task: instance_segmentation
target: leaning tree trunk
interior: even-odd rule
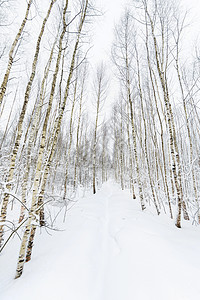
[[[129,106],[130,109],[131,123],[132,130],[133,144],[134,155],[136,168],[137,180],[139,192],[140,202],[142,210],[144,210],[146,207],[144,201],[143,193],[142,189],[142,185],[140,177],[139,165],[137,149],[136,131],[135,129],[134,118],[133,105],[131,97],[130,83],[129,64],[128,57],[127,40],[126,43],[126,55],[125,59],[126,67],[126,79],[127,91]]]
[[[148,171],[149,181],[153,198],[153,200],[158,216],[160,213],[157,203],[154,189],[153,185],[152,178],[151,170],[149,161],[147,145],[147,126],[145,118],[143,102],[142,88],[141,85],[140,68],[138,55],[137,48],[136,51],[137,68],[138,76],[138,83],[140,99],[141,109],[143,121],[144,127],[144,138],[145,154],[147,166]]]
[[[157,114],[159,121],[161,133],[161,139],[162,155],[163,159],[164,175],[165,181],[166,191],[168,202],[169,209],[171,218],[173,219],[173,215],[172,211],[171,202],[169,191],[169,189],[167,177],[167,166],[165,154],[164,139],[164,133],[162,121],[160,113],[158,106],[158,104],[155,86],[154,87],[154,82],[150,60],[149,50],[148,45],[148,32],[146,27],[146,46],[147,56],[148,66],[151,84],[153,91],[155,105]]]
[[[44,193],[45,191],[46,184],[48,177],[49,171],[51,164],[55,151],[57,143],[58,134],[59,134],[63,117],[63,115],[65,110],[66,104],[68,98],[70,86],[75,67],[75,61],[81,34],[83,25],[86,17],[86,14],[89,0],[86,0],[85,7],[82,13],[80,21],[79,28],[77,33],[77,37],[72,57],[69,73],[65,90],[63,102],[60,108],[60,111],[58,116],[55,121],[53,131],[54,134],[51,149],[48,158],[48,160],[45,165],[46,165],[42,181],[40,193],[38,202],[38,206],[42,206]],[[44,219],[44,215],[40,217],[40,222],[44,222],[43,217]]]
[[[184,111],[186,123],[188,137],[189,141],[190,151],[190,163],[192,170],[192,176],[193,188],[195,197],[195,201],[197,206],[197,212],[198,222],[200,225],[200,208],[198,198],[197,187],[196,183],[194,170],[193,165],[193,146],[192,142],[190,129],[189,125],[189,121],[186,104],[185,102],[186,100],[184,93],[181,77],[179,67],[179,52],[178,41],[177,44],[177,49],[176,66],[177,74],[180,87],[182,96],[182,99]]]
[[[40,182],[41,170],[46,139],[47,127],[49,119],[53,101],[56,85],[57,77],[59,70],[61,55],[63,50],[62,43],[66,32],[67,26],[65,19],[66,19],[66,14],[68,6],[68,0],[66,2],[63,12],[63,27],[62,32],[60,36],[59,42],[59,46],[56,64],[55,71],[54,71],[49,101],[42,132],[42,137],[40,143],[39,151],[36,169],[33,188],[32,201],[31,208],[25,231],[22,240],[20,251],[15,278],[19,278],[22,274],[24,266],[25,260],[27,243],[32,227],[32,222],[35,216],[34,216],[33,212],[35,212],[38,204],[37,200]],[[32,239],[33,241],[33,236]]]
[[[178,204],[178,213],[177,215],[176,226],[181,229],[181,212],[183,207],[184,217],[185,219],[189,219],[183,199],[183,196],[181,180],[181,170],[179,156],[178,148],[176,138],[176,134],[174,120],[170,102],[169,97],[167,83],[166,78],[166,70],[167,69],[163,70],[163,65],[164,64],[160,63],[159,56],[157,41],[154,30],[154,23],[148,11],[147,5],[145,0],[144,6],[146,17],[146,21],[147,23],[149,20],[153,41],[155,54],[155,58],[158,74],[163,92],[164,98],[164,102],[167,116],[167,120],[169,132],[170,144],[171,155],[173,164],[172,169],[177,194]],[[148,17],[148,21],[147,20]]]
[[[51,50],[50,56],[44,71],[44,75],[42,81],[40,91],[39,100],[34,117],[32,126],[30,132],[29,140],[28,142],[26,158],[27,158],[26,166],[23,180],[22,189],[22,200],[23,204],[26,204],[26,197],[28,181],[31,165],[31,151],[33,147],[35,138],[36,138],[36,134],[40,121],[40,116],[45,96],[46,92],[45,89],[45,85],[48,78],[49,73],[53,58],[53,55],[55,47],[57,40],[57,36]],[[25,213],[24,205],[22,205],[20,214],[19,221],[20,222],[24,219]]]
[[[65,20],[66,13],[68,5],[68,1],[66,1],[65,7],[63,13],[63,31],[59,43],[59,50],[57,62],[52,85],[51,96],[50,94],[51,101],[49,101],[49,107],[47,111],[46,117],[43,128],[42,138],[40,146],[40,151],[37,164],[33,192],[31,210],[22,241],[18,263],[17,265],[16,276],[15,278],[19,278],[22,274],[25,261],[26,252],[26,248],[29,236],[32,228],[35,224],[31,224],[36,216],[32,213],[39,210],[44,204],[42,198],[47,180],[50,166],[55,152],[57,141],[58,135],[60,131],[63,116],[66,104],[68,98],[70,85],[74,69],[75,63],[76,54],[78,49],[79,42],[82,29],[86,16],[87,9],[89,0],[86,0],[84,10],[82,13],[78,31],[77,38],[74,49],[70,68],[66,86],[65,93],[63,101],[58,119],[55,123],[56,129],[52,147],[48,162],[44,171],[41,187],[40,200],[37,201],[37,198],[39,190],[39,184],[41,176],[41,170],[42,160],[44,149],[45,143],[44,145],[45,140],[47,125],[46,123],[49,119],[52,103],[55,87],[60,61],[62,49],[62,41],[64,37],[67,26]],[[31,243],[28,245],[32,246],[34,240],[35,230],[31,238]],[[30,247],[28,250],[31,257],[32,248]],[[39,201],[42,204],[38,206]]]
[[[36,46],[36,48],[32,65],[32,69],[30,77],[27,85],[26,88],[23,106],[22,109],[19,119],[17,127],[17,134],[13,151],[12,153],[10,166],[7,179],[7,186],[9,192],[11,188],[11,187],[10,183],[13,179],[15,167],[15,164],[23,132],[23,128],[22,128],[25,115],[26,112],[29,99],[34,78],[35,78],[37,62],[38,62],[38,58],[40,50],[41,41],[43,36],[46,24],[51,12],[53,5],[57,0],[52,0],[49,7],[47,14],[44,20],[43,21],[41,29],[38,38]],[[1,216],[0,220],[5,221],[7,213],[7,209],[9,198],[9,194],[5,193],[3,200],[3,202],[1,212]],[[2,244],[3,236],[3,225],[1,225],[0,228],[0,245]]]
[[[26,25],[29,13],[33,0],[29,0],[26,11],[25,16],[17,34],[12,44],[9,54],[9,58],[7,68],[4,77],[3,81],[0,88],[0,108],[2,103],[6,91],[9,78],[9,77],[13,63],[13,56],[17,46],[19,40],[23,32],[25,25]]]

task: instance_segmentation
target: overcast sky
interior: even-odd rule
[[[104,15],[98,18],[96,22],[94,34],[95,35],[94,42],[94,46],[92,51],[93,53],[93,57],[94,61],[106,60],[110,54],[110,48],[112,43],[113,35],[113,31],[114,25],[119,19],[123,11],[123,9],[127,4],[131,2],[131,0],[95,0],[96,5],[101,8],[104,13]],[[188,22],[190,25],[187,30],[188,32],[186,38],[190,44],[194,42],[198,36],[197,32],[200,32],[200,0],[181,0],[180,2],[182,6],[183,10],[188,10]]]
[[[90,59],[92,63],[95,63],[103,60],[107,60],[110,55],[111,46],[113,38],[113,34],[114,24],[118,22],[123,11],[123,8],[126,7],[127,3],[131,3],[135,0],[93,0],[96,7],[100,9],[104,14],[100,17],[96,18],[94,26],[93,25],[94,29],[92,33],[93,37],[93,47],[90,53]],[[183,8],[187,9],[189,11],[188,22],[192,23],[188,31],[189,32],[185,39],[192,41],[196,39],[198,30],[200,33],[200,0],[179,0],[182,4]],[[23,3],[23,12],[26,1],[24,0],[20,3]],[[48,0],[42,0],[45,4],[49,2]],[[24,12],[21,14],[24,15]]]
[[[109,63],[111,51],[111,47],[114,35],[114,25],[117,24],[123,11],[127,4],[132,2],[135,0],[93,0],[97,8],[99,8],[104,14],[100,17],[96,18],[95,22],[93,25],[93,48],[90,50],[89,55],[90,65],[95,73],[96,66],[99,62],[103,61],[108,67],[110,74],[109,98],[112,102],[117,94],[117,91],[115,81],[115,77],[112,72],[110,72],[110,68]],[[188,22],[190,24],[185,35],[185,42],[186,46],[190,47],[195,41],[200,31],[200,0],[181,0],[182,5],[185,9],[189,11]],[[21,5],[22,10],[21,15],[24,16],[24,11],[26,7],[26,0],[21,1],[23,2],[18,1]],[[46,10],[49,0],[41,0],[44,5]],[[20,12],[20,4],[19,7],[16,7],[16,13],[19,14]]]

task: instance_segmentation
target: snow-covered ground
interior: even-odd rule
[[[34,246],[32,260],[26,264],[23,275],[20,279],[14,280],[15,269],[18,254],[15,247],[19,247],[19,240],[11,241],[0,257],[0,300],[67,300],[183,300],[200,300],[200,228],[184,223],[182,229],[176,228],[173,222],[166,216],[156,216],[149,208],[142,213],[139,203],[131,198],[129,191],[121,191],[118,186],[109,181],[95,196],[91,195],[80,199],[68,213],[65,224],[61,222],[64,214],[60,214],[59,231],[51,231],[51,236],[44,231],[41,236],[39,230]]]

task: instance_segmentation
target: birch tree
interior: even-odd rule
[[[134,117],[134,101],[132,93],[131,80],[131,62],[133,58],[132,52],[134,48],[132,42],[131,42],[134,38],[134,34],[135,30],[133,24],[131,24],[131,16],[129,11],[126,11],[124,15],[120,25],[116,30],[116,39],[112,50],[112,54],[115,63],[119,71],[120,77],[124,85],[126,91],[126,95],[129,106],[131,124],[133,144],[133,150],[137,177],[137,181],[139,193],[140,202],[142,210],[146,208],[143,195],[141,177],[139,169],[138,151],[136,131],[136,121]]]
[[[46,24],[51,13],[52,8],[56,0],[52,0],[48,9],[46,16],[43,21],[40,32],[38,36],[35,52],[32,64],[32,68],[30,77],[26,87],[26,91],[25,92],[23,105],[18,122],[17,129],[16,137],[14,147],[12,153],[10,166],[7,178],[7,188],[10,192],[11,185],[10,187],[9,181],[10,183],[13,179],[16,159],[20,145],[21,137],[22,139],[23,129],[23,123],[27,108],[28,103],[30,96],[32,86],[35,76],[36,72],[36,68],[40,51],[40,47],[42,38],[44,33]],[[9,199],[9,194],[5,193],[1,210],[1,222],[5,221],[7,212],[7,208]],[[3,225],[1,225],[0,228],[0,245],[2,244],[3,236]],[[26,22],[28,14],[23,21]],[[29,8],[32,2],[32,1],[29,1],[29,7],[28,5]],[[9,71],[11,67],[9,63]],[[20,30],[20,34],[21,36],[21,32]],[[6,78],[8,77],[6,74]],[[5,90],[4,88],[3,91]]]
[[[96,192],[96,163],[97,143],[97,131],[98,127],[99,115],[100,111],[105,100],[105,94],[107,86],[106,80],[105,68],[103,64],[101,64],[97,69],[97,71],[95,81],[94,83],[95,87],[95,100],[96,110],[95,125],[94,129],[93,146],[93,151],[92,149],[93,157],[93,194],[97,193]]]
[[[26,11],[25,16],[23,20],[12,44],[9,53],[9,58],[7,67],[3,80],[1,84],[0,91],[0,109],[1,107],[4,96],[6,92],[8,82],[12,66],[13,66],[14,55],[16,54],[15,51],[17,48],[18,43],[22,34],[24,30],[25,25],[26,25],[33,0],[29,0],[28,2]]]
[[[181,212],[183,207],[183,210],[185,219],[189,219],[189,218],[183,198],[183,194],[181,176],[181,170],[179,152],[177,142],[176,131],[175,127],[173,114],[170,100],[167,79],[167,69],[169,58],[168,48],[169,38],[167,35],[165,38],[165,24],[163,21],[164,16],[162,15],[163,11],[157,16],[160,22],[161,31],[162,35],[162,40],[161,53],[159,50],[158,41],[155,34],[155,25],[153,19],[155,17],[150,14],[148,5],[146,0],[144,0],[143,3],[146,18],[146,22],[150,22],[151,37],[152,35],[157,70],[163,93],[165,109],[166,109],[168,129],[169,129],[170,147],[173,164],[172,169],[177,194],[178,202],[178,212],[177,217],[176,226],[180,228],[181,226]],[[157,7],[158,3],[156,0],[154,2],[154,7]],[[165,46],[165,42],[167,46],[167,51],[165,54]],[[170,26],[168,22],[166,26]]]
[[[37,202],[37,197],[39,190],[41,174],[41,168],[44,151],[45,142],[47,125],[49,117],[51,110],[53,97],[55,89],[55,85],[57,78],[58,70],[60,62],[62,49],[62,43],[66,30],[67,26],[65,17],[68,6],[68,1],[66,1],[65,6],[63,10],[63,29],[60,37],[59,44],[60,48],[59,49],[55,72],[54,74],[48,108],[47,110],[42,132],[42,138],[40,143],[40,147],[35,176],[33,188],[33,191],[31,207],[21,245],[15,278],[19,278],[22,274],[25,260],[30,258],[26,257],[26,249],[28,243],[28,256],[30,256],[32,251],[32,247],[35,233],[35,229],[36,225],[34,221],[36,217],[36,212],[39,212],[41,207],[44,205],[42,201],[43,196],[49,172],[50,165],[56,148],[57,141],[58,135],[60,131],[62,119],[66,104],[68,98],[70,85],[74,70],[76,57],[81,34],[82,30],[87,14],[89,1],[87,0],[82,2],[82,4],[79,24],[71,61],[70,68],[66,85],[65,90],[63,102],[60,109],[59,114],[56,121],[55,120],[54,129],[55,135],[53,141],[52,148],[46,166],[41,184],[41,189],[40,196]]]

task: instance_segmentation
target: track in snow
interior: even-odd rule
[[[199,299],[200,291],[199,279],[200,275],[200,246],[199,229],[186,224],[183,229],[177,229],[167,216],[157,216],[149,210],[141,212],[139,203],[131,198],[129,192],[120,190],[117,186],[107,182],[96,195],[81,199],[70,211],[64,225],[60,223],[60,227],[65,226],[66,230],[53,233],[53,237],[46,235],[38,235],[35,244],[32,261],[27,264],[21,279],[14,281],[6,277],[6,272],[0,274],[0,282],[3,277],[5,285],[0,286],[0,300],[30,300],[34,299],[53,300],[163,300],[192,300]]]

